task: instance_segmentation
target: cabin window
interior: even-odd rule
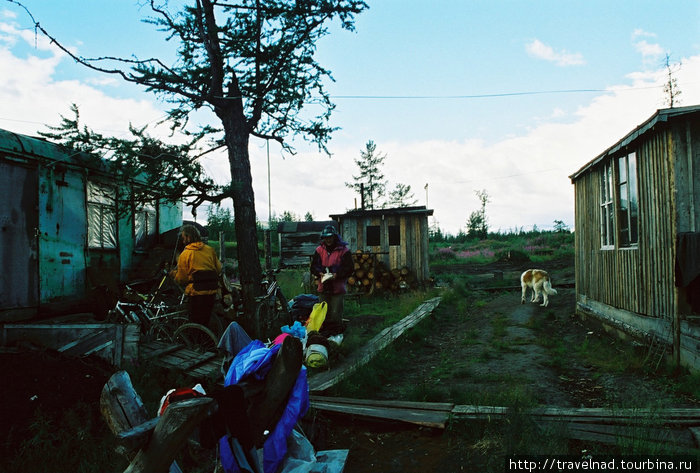
[[[614,222],[613,194],[612,175],[612,166],[607,162],[603,167],[601,174],[601,236],[601,248],[610,248],[614,246],[614,235],[615,231]]]
[[[135,247],[138,249],[143,249],[148,247],[154,240],[156,233],[156,228],[157,216],[155,203],[145,203],[137,206],[134,212],[134,235]]]
[[[114,187],[88,181],[87,190],[88,236],[88,244],[90,248],[117,249],[117,223],[116,200],[116,190]]]
[[[389,246],[400,246],[400,225],[388,225],[388,234]]]
[[[638,198],[637,185],[636,156],[635,152],[625,156],[619,157],[617,161],[618,190],[619,198],[618,206],[619,236],[619,246],[624,247],[629,247],[638,243]]]
[[[380,246],[380,226],[366,226],[366,246]]]

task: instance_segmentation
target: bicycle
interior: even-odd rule
[[[254,336],[261,340],[272,338],[278,335],[282,326],[292,324],[292,317],[289,309],[287,300],[283,293],[276,279],[276,274],[280,272],[281,268],[274,270],[267,270],[261,282],[265,294],[256,298],[256,306],[254,319],[252,322]]]
[[[164,289],[164,285],[168,278],[168,274],[165,270],[160,282],[154,290],[145,294],[137,290],[136,286],[146,284],[151,281],[140,281],[125,285],[123,300],[117,301],[115,308],[110,312],[111,316],[118,318],[128,323],[141,323],[141,333],[149,340],[157,340],[169,343],[179,343],[191,349],[201,352],[216,352],[218,343],[218,336],[223,332],[222,323],[217,316],[213,315],[211,321],[214,330],[204,325],[190,322],[187,308],[184,302],[184,293],[179,289],[179,297],[168,299],[168,291]]]

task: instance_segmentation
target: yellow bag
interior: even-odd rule
[[[305,325],[308,332],[314,331],[318,331],[321,327],[325,319],[327,312],[328,307],[326,301],[314,304],[312,311]]]

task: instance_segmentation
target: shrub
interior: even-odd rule
[[[530,257],[523,250],[515,249],[506,249],[500,250],[495,254],[497,261],[505,262],[522,263],[531,261]]]
[[[452,261],[456,259],[457,255],[451,247],[444,247],[442,248],[438,248],[432,255],[434,260],[443,261]]]

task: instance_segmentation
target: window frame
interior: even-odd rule
[[[639,240],[638,223],[639,211],[638,204],[639,200],[637,176],[637,165],[636,152],[630,152],[615,159],[617,174],[616,190],[618,199],[616,207],[617,217],[619,224],[619,232],[618,239],[620,248],[633,248],[638,246]]]
[[[615,221],[615,198],[613,194],[615,188],[613,185],[613,167],[609,161],[602,165],[600,176],[600,239],[601,249],[605,250],[614,249],[615,245],[616,222]]]
[[[118,229],[117,196],[117,190],[116,186],[97,181],[88,180],[86,187],[87,234],[87,243],[89,249],[101,250],[118,250],[119,246]],[[111,226],[111,232],[107,232],[107,226]],[[100,228],[94,228],[95,222]]]
[[[158,205],[155,199],[145,203],[140,203],[134,206],[132,221],[134,249],[139,250],[147,249],[148,243],[157,235],[158,227]],[[144,231],[139,230],[145,227]]]

